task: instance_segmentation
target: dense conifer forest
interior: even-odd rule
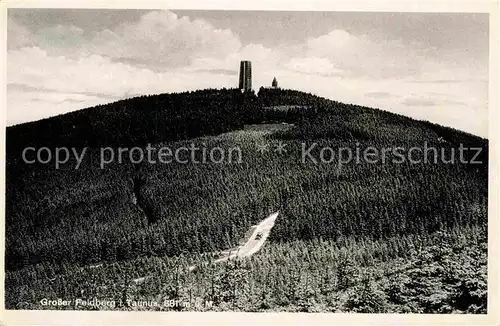
[[[157,143],[161,141],[187,139],[204,135],[213,135],[228,131],[242,128],[244,123],[258,123],[262,121],[262,112],[259,108],[256,96],[253,92],[242,93],[236,89],[224,89],[220,90],[209,89],[175,94],[165,94],[137,97],[91,108],[72,112],[38,121],[23,124],[7,128],[7,139],[8,153],[30,146],[45,146],[49,147],[66,146],[72,147],[139,146],[149,143]]]
[[[39,304],[42,298],[112,298],[122,303],[116,308],[160,310],[166,307],[131,306],[126,300],[204,302],[203,306],[175,306],[167,309],[186,310],[380,312],[442,313],[453,312],[486,313],[488,141],[464,132],[380,110],[332,101],[299,91],[260,88],[258,94],[229,89],[144,96],[77,111],[60,116],[7,128],[6,201],[6,302],[9,309],[50,309]],[[240,148],[243,157],[240,163],[203,164],[111,162],[102,168],[99,163],[101,147],[147,146],[177,148],[191,145],[210,148]],[[301,148],[315,144],[311,156],[319,157],[319,148],[350,149],[432,147],[448,157],[462,147],[481,148],[479,156],[470,151],[463,158],[481,163],[445,163],[438,160],[424,163],[386,161],[341,163],[337,156],[328,163],[301,162]],[[207,263],[213,252],[234,247],[250,226],[277,210],[281,212],[263,250],[249,259],[214,265]],[[24,164],[20,154],[27,146],[55,148],[64,146],[89,149],[78,170],[73,158],[58,169],[47,163]],[[273,149],[278,142],[286,145],[286,152],[277,155]],[[269,150],[261,153],[255,148],[268,144]],[[187,268],[194,263],[202,267],[193,272]],[[134,278],[149,276],[143,283],[133,282]]]

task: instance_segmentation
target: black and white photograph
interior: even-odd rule
[[[11,311],[120,311],[193,313],[314,314],[485,315],[493,312],[488,253],[489,229],[492,218],[491,182],[494,153],[489,153],[491,134],[491,62],[491,16],[489,12],[436,12],[309,10],[130,8],[8,8],[6,8],[5,85],[4,194],[4,309]]]

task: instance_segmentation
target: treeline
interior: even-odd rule
[[[258,123],[262,121],[263,115],[256,96],[253,92],[242,92],[237,89],[208,89],[189,92],[141,96],[81,110],[37,121],[14,126],[7,128],[7,153],[15,153],[29,146],[54,148],[63,146],[72,147],[140,146],[150,143],[156,143],[164,141],[186,139],[206,135],[213,135],[242,128],[245,123]]]
[[[298,128],[276,135],[280,139],[327,139],[338,142],[353,141],[362,141],[384,145],[399,144],[410,145],[427,143],[431,146],[435,145],[439,147],[454,148],[457,152],[460,147],[481,149],[477,157],[474,150],[464,154],[464,159],[484,162],[479,171],[487,171],[488,163],[488,140],[459,130],[426,121],[422,121],[387,111],[333,101],[308,93],[292,90],[263,88],[259,90],[258,96],[263,106],[266,120],[293,123],[297,124]]]
[[[330,102],[339,104],[343,104],[342,103],[326,99],[322,97],[308,93],[295,90],[267,88],[261,87],[257,95],[260,101],[264,107],[281,106],[285,105],[308,106],[314,106],[318,104]]]

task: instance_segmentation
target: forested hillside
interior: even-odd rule
[[[262,121],[262,113],[255,94],[251,92],[242,93],[236,89],[208,89],[190,92],[144,96],[132,98],[69,113],[37,121],[14,126],[7,128],[7,152],[11,153],[29,146],[45,146],[49,147],[66,146],[72,147],[139,146],[149,143],[157,143],[162,141],[187,139],[204,135],[213,135],[228,131],[242,128],[245,123],[258,123]]]
[[[452,129],[379,110],[336,102],[297,91],[261,88],[258,95],[231,90],[210,90],[187,93],[139,97],[7,129],[6,229],[6,301],[9,308],[38,307],[37,298],[51,296],[105,295],[120,298],[197,297],[216,301],[216,310],[363,311],[404,312],[405,306],[412,312],[486,312],[485,291],[488,158],[488,140]],[[317,147],[310,152],[317,158],[320,148],[405,148],[431,146],[448,154],[462,146],[482,148],[477,164],[433,162],[421,163],[387,161],[374,163],[364,161],[339,164],[339,157],[327,164],[301,161],[301,148],[315,143]],[[205,164],[111,163],[101,170],[98,161],[99,146],[145,146],[149,143],[155,148],[167,146],[175,149],[193,143],[200,147],[241,148],[241,163]],[[279,209],[280,214],[265,250],[250,261],[201,269],[197,275],[184,270],[191,262],[203,259],[199,254],[233,247],[251,225]],[[19,150],[27,146],[63,146],[89,146],[88,157],[77,170],[70,164],[57,171],[50,165],[22,163]],[[154,280],[142,286],[132,285],[131,278],[143,276],[149,264],[156,264]],[[475,259],[473,277],[464,271],[452,273],[452,261],[470,262]],[[85,284],[75,280],[97,274],[94,284]],[[104,262],[106,273],[85,266]],[[278,142],[285,144],[286,151],[278,155],[273,149]],[[437,302],[427,302],[425,296],[442,293]],[[436,249],[444,236],[447,240],[447,248]],[[461,296],[468,300],[464,307],[455,301]],[[161,275],[171,268],[180,269],[175,274]],[[461,278],[476,280],[477,284],[461,283]],[[411,282],[427,283],[425,290],[416,290],[420,285]],[[256,149],[264,144],[270,148],[261,153]],[[464,158],[470,160],[475,153],[467,152]],[[393,281],[401,276],[407,282]],[[280,295],[278,289],[290,292]]]

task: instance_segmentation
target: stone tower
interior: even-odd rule
[[[244,90],[251,90],[252,88],[252,76],[251,61],[241,61],[240,63],[239,84],[239,89]]]

